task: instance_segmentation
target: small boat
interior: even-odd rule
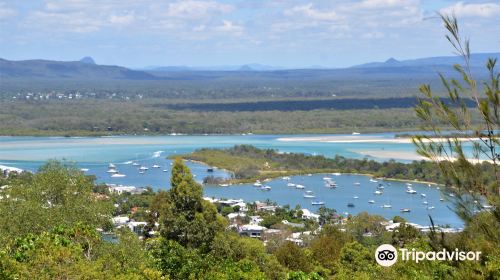
[[[408,189],[407,191],[406,189],[406,193],[412,194],[416,194],[418,192],[412,189]]]
[[[328,183],[329,182],[325,183],[325,187],[330,188],[336,188],[337,186],[338,185],[334,182],[330,182]]]
[[[356,196],[353,196],[353,199],[358,199],[360,197]]]
[[[151,167],[154,168],[160,168],[160,165],[155,164]]]
[[[440,187],[436,187],[437,190],[440,190]]]
[[[260,188],[260,189],[264,191],[270,191],[272,188],[270,186],[264,185]]]
[[[161,170],[164,172],[168,172],[168,170],[166,169]]]
[[[359,186],[361,184],[358,182],[356,182],[353,184]]]
[[[313,175],[311,174],[307,174],[307,176],[311,177]]]
[[[429,203],[427,201],[423,201],[422,204],[427,205]]]
[[[482,208],[487,210],[495,208],[491,205],[482,205]]]
[[[421,197],[425,198],[427,196],[425,195],[427,194],[423,193],[422,192]]]
[[[427,210],[431,210],[435,208],[434,206],[429,206],[428,205]]]
[[[145,174],[145,172],[143,171],[139,171],[139,174]]]
[[[119,172],[115,169],[109,169],[109,170],[105,172],[109,173],[117,173]]]
[[[259,182],[255,182],[253,185],[256,187],[261,187],[262,185],[263,184]]]
[[[329,177],[323,177],[323,180],[328,181],[333,179]]]
[[[412,186],[412,184],[410,183],[406,183],[407,186]]]
[[[348,203],[347,206],[347,207],[351,207],[351,208],[356,206],[352,203]]]
[[[115,169],[116,167],[117,166],[112,163],[109,163],[108,168],[109,169]]]
[[[402,207],[401,212],[411,212],[411,209],[407,208],[403,208]]]
[[[442,198],[438,199],[441,201],[444,201],[444,199]]]
[[[376,202],[373,200],[369,200],[368,203],[370,204],[374,204]]]
[[[311,191],[306,191],[303,195],[304,198],[315,198],[315,196],[313,192]]]
[[[294,187],[297,189],[304,189],[305,187],[305,186],[298,184]]]
[[[392,205],[388,204],[384,204],[380,207],[383,208],[392,208]]]
[[[83,172],[87,172],[90,170],[87,168],[81,168],[80,170]]]
[[[311,201],[311,204],[314,205],[323,205],[326,203],[323,201]]]
[[[384,186],[380,184],[377,188],[377,189],[382,190],[386,188]]]
[[[332,175],[336,176],[340,176],[342,174],[337,172],[336,173],[332,173]]]
[[[207,172],[211,173],[215,171],[214,170],[213,168],[207,168]]]
[[[291,178],[287,176],[281,178],[284,180],[290,180]]]
[[[447,195],[451,196],[449,197],[454,197],[455,195],[451,193]]]
[[[149,169],[149,168],[145,166],[141,166],[139,169],[139,170],[144,171]]]
[[[140,164],[136,162],[133,162],[132,165],[135,166],[139,166]]]
[[[218,186],[223,187],[227,187],[230,185],[228,184],[221,184]]]
[[[287,183],[287,186],[290,187],[294,187],[297,185],[293,183]]]
[[[116,173],[110,176],[113,178],[119,178],[126,177],[126,175],[124,174]]]
[[[360,135],[360,133],[358,132],[352,132],[352,135]]]
[[[382,192],[378,190],[373,193],[376,195],[382,195]]]
[[[374,179],[370,179],[369,181],[375,183],[379,182],[378,181]]]

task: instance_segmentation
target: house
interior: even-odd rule
[[[301,209],[302,213],[302,218],[305,219],[317,221],[319,221],[319,215],[311,212],[310,210],[306,209]]]
[[[132,221],[127,224],[127,225],[131,231],[139,235],[143,234],[144,228],[147,224],[147,222],[138,222]]]
[[[121,226],[127,224],[130,220],[128,216],[117,216],[112,218],[112,221],[115,226]]]
[[[238,231],[241,236],[247,236],[253,238],[259,238],[263,235],[262,234],[266,228],[258,225],[250,224],[240,226]]]

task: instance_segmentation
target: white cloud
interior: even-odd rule
[[[454,14],[459,17],[491,17],[496,16],[496,17],[500,16],[500,4],[494,3],[486,3],[470,4],[462,2],[459,2],[455,4],[444,8],[440,10],[441,13],[446,14]]]
[[[6,3],[2,2],[0,2],[0,20],[6,19],[12,17],[16,15],[17,13],[14,9],[7,7]]]
[[[135,14],[133,13],[128,13],[130,14],[120,15],[111,15],[109,18],[109,22],[113,24],[120,25],[128,25],[132,23],[136,20]]]
[[[244,29],[242,26],[234,24],[233,22],[227,20],[223,20],[223,24],[219,26],[218,26],[214,29],[221,32],[231,33],[235,35],[240,35],[243,33]]]
[[[296,6],[290,9],[285,10],[284,14],[288,16],[302,15],[313,20],[326,21],[331,21],[338,20],[339,18],[338,14],[332,9],[332,10],[323,11],[316,9],[315,10],[312,3],[306,5]]]
[[[172,17],[194,19],[198,19],[207,17],[212,15],[215,13],[229,13],[235,8],[231,5],[218,3],[214,1],[195,1],[189,0],[187,1],[181,1],[169,4],[168,9],[167,15]]]
[[[382,8],[403,7],[411,6],[411,5],[415,4],[415,1],[409,0],[364,0],[360,3],[359,3],[358,7],[363,8],[375,8],[377,9]]]

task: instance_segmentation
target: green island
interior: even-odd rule
[[[333,158],[329,158],[319,155],[309,155],[298,153],[282,153],[272,149],[259,149],[250,145],[237,145],[231,148],[221,149],[203,148],[188,154],[174,156],[189,160],[196,161],[211,166],[230,171],[233,175],[229,182],[235,184],[252,182],[284,176],[317,173],[331,173],[335,172],[365,174],[380,178],[399,180],[413,180],[448,185],[452,184],[435,165],[435,163],[423,160],[404,163],[391,160],[384,162],[366,159],[356,159],[346,158],[338,155]],[[494,166],[486,161],[476,165],[475,168],[483,170],[482,175],[479,179],[485,185],[491,185],[495,182],[494,175]],[[207,183],[223,183],[220,178],[207,177],[203,180]]]

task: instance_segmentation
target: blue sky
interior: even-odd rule
[[[500,52],[500,0],[470,1],[430,0],[330,0],[326,1],[270,0],[225,1],[219,0],[57,0],[0,0],[0,57],[15,60],[41,58],[55,60],[77,60],[84,56],[91,56],[100,64],[120,65],[137,68],[153,65],[187,65],[191,66],[236,65],[255,63],[288,67],[304,67],[316,65],[331,67],[343,67],[371,61],[383,61],[390,57],[405,59],[453,54],[444,37],[444,30],[435,12],[454,13],[459,17],[463,33],[471,39],[473,52]]]

